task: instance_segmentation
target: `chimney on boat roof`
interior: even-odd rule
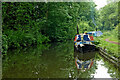
[[[77,27],[77,34],[79,34],[78,24]]]

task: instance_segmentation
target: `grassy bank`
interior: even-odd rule
[[[118,44],[115,44],[105,41],[105,39],[109,39],[111,41],[118,42],[118,33],[116,29],[112,31],[110,31],[104,32],[102,36],[98,37],[97,37],[94,39],[100,43],[99,45],[98,43],[98,46],[106,49],[107,53],[113,56],[118,58],[120,55],[119,53],[118,55],[118,46],[119,48]]]

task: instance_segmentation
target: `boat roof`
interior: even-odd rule
[[[89,33],[94,33],[98,32],[103,33],[100,31],[92,31],[90,32],[86,32]]]

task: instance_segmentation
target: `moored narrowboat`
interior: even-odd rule
[[[96,46],[94,44],[94,39],[92,34],[85,33],[83,34],[77,34],[75,35],[74,44],[74,51],[78,51],[78,52],[82,53],[95,50]]]

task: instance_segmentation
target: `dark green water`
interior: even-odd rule
[[[103,59],[98,53],[99,52],[92,52],[83,54],[75,53],[74,52],[73,42],[66,42],[62,43],[55,43],[48,45],[40,45],[35,47],[31,47],[23,49],[20,50],[20,49],[10,51],[6,54],[9,54],[3,58],[2,75],[3,78],[118,78],[118,70],[111,64]],[[84,71],[84,69],[82,70],[78,70],[75,64],[75,58],[76,56],[80,58],[79,59],[84,61],[87,60],[93,59],[94,61],[92,62],[94,62],[91,68]]]

